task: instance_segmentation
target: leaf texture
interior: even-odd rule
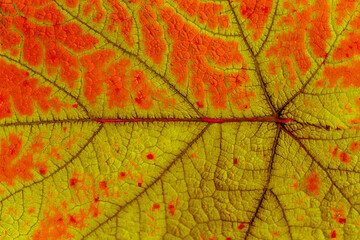
[[[234,0],[215,1],[195,0],[2,0],[0,7],[0,238],[4,239],[120,239],[213,240],[268,239],[291,240],[334,239],[355,240],[360,238],[360,127],[360,47],[360,2],[356,0]]]

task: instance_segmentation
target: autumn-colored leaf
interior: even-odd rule
[[[122,239],[211,240],[272,239],[286,240],[323,239],[360,239],[360,172],[359,168],[360,152],[360,2],[352,0],[234,0],[215,1],[195,0],[87,0],[2,0],[0,7],[0,239],[9,239]]]

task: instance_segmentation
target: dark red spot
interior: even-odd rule
[[[56,221],[61,222],[63,221],[63,218],[60,218]]]
[[[245,226],[242,222],[238,227],[239,230],[243,229]]]
[[[338,223],[340,224],[344,224],[346,222],[346,218],[339,218]]]
[[[141,181],[140,183],[139,181],[138,186],[141,187],[142,185]]]
[[[78,179],[74,178],[72,178],[72,180],[71,178],[69,182],[71,187],[75,188],[78,181]]]
[[[226,240],[231,240],[230,236],[229,238],[226,238]]]
[[[135,98],[135,100],[140,106],[142,102],[142,98]]]
[[[118,174],[118,178],[121,180],[124,180],[126,177],[127,176],[125,172],[121,172]]]
[[[69,215],[69,222],[74,223],[76,223],[77,222],[75,218],[71,215]]]
[[[238,164],[238,159],[236,158],[235,157],[234,162],[235,165]]]
[[[97,197],[93,200],[96,202],[99,202],[99,197]]]
[[[154,159],[154,155],[150,153],[147,155],[147,159]]]
[[[47,171],[46,170],[46,169],[41,168],[39,171],[41,175],[45,175]]]
[[[331,232],[331,238],[336,238],[337,234],[336,236],[336,232],[337,231],[333,230]]]

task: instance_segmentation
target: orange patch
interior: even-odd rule
[[[24,154],[20,158],[19,156],[22,149],[22,138],[21,140],[22,133],[18,135],[14,133],[10,133],[9,140],[4,139],[6,138],[1,139],[0,166],[0,182],[4,182],[8,185],[14,185],[15,178],[20,178],[24,182],[33,180],[33,170],[39,168],[40,174],[45,175],[47,172],[47,168],[45,162],[38,162],[34,163],[33,154],[39,153],[43,151],[44,145],[41,141],[41,136],[39,135],[35,138],[34,142],[31,144],[30,149],[25,150]]]
[[[209,60],[220,66],[229,66],[233,64],[240,64],[245,67],[244,59],[238,51],[238,44],[234,41],[225,41],[219,38],[212,38],[206,34],[200,34],[195,27],[185,22],[179,15],[175,14],[173,9],[164,6],[160,16],[167,25],[167,32],[170,38],[174,41],[170,55],[171,60],[170,68],[178,83],[184,86],[190,74],[191,76],[190,88],[196,98],[196,101],[199,108],[203,107],[208,92],[213,106],[219,109],[226,109],[229,97],[239,109],[246,109],[249,104],[249,98],[255,97],[254,93],[250,91],[245,91],[244,85],[249,81],[249,77],[244,67],[236,74],[232,73],[226,75],[223,71],[210,67]]]
[[[143,4],[139,13],[139,19],[142,26],[141,29],[144,39],[145,50],[145,54],[152,59],[155,64],[160,64],[163,60],[167,47],[164,38],[163,33],[164,35],[163,29],[156,19],[156,13],[152,9],[150,5]]]
[[[111,0],[107,0],[113,10],[113,11],[110,15],[110,20],[111,24],[107,26],[108,29],[113,32],[117,32],[118,28],[120,28],[120,32],[124,37],[126,41],[129,46],[133,46],[134,42],[133,38],[131,35],[133,23],[131,18],[126,10],[119,2],[120,1]]]
[[[241,16],[248,20],[248,21],[247,25],[249,29],[253,30],[253,39],[257,41],[259,37],[262,32],[263,32],[264,26],[268,20],[268,17],[271,12],[271,11],[273,4],[273,0],[245,0],[239,1],[239,0],[236,2],[241,2],[239,9]]]

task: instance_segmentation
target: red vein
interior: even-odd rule
[[[284,123],[294,121],[294,119],[284,119],[272,117],[265,117],[243,118],[221,119],[211,118],[207,118],[203,117],[205,118],[186,119],[172,118],[161,118],[157,119],[151,118],[147,118],[141,119],[143,118],[127,119],[92,119],[93,121],[104,122],[201,122],[214,123],[235,122],[271,122]]]

